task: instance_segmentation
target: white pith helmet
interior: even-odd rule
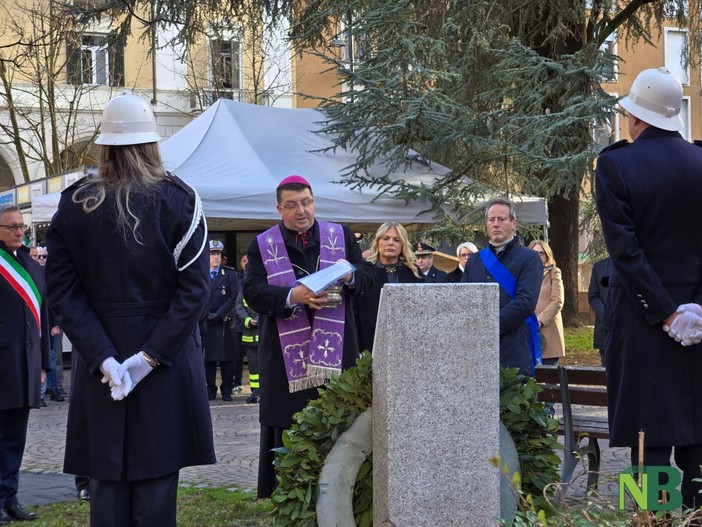
[[[619,101],[620,106],[632,115],[655,127],[670,131],[678,131],[684,128],[684,124],[680,115],[683,93],[682,83],[667,69],[663,67],[656,69],[645,69],[635,78],[628,95]]]
[[[158,142],[161,138],[157,132],[157,127],[154,115],[149,103],[142,98],[133,94],[129,90],[124,92],[110,100],[106,105],[102,116],[100,134],[94,142],[98,145],[122,146]]]

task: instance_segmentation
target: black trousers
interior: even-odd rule
[[[0,410],[0,507],[17,504],[17,494],[19,483],[19,472],[25,447],[29,412],[29,406],[20,408]]]
[[[234,350],[233,373],[233,382],[234,386],[242,386],[243,370],[243,360],[245,351],[242,342],[242,332],[237,332],[233,331],[234,340],[234,344],[233,348]]]
[[[698,494],[702,489],[702,483],[692,480],[702,478],[702,471],[700,467],[702,463],[702,444],[677,447],[644,447],[644,466],[671,466],[670,457],[674,454],[675,463],[683,473],[681,489],[683,504],[683,509],[694,509],[702,506],[702,494]],[[631,459],[633,468],[638,466],[638,447],[631,447]]]
[[[275,454],[271,449],[283,447],[282,436],[285,429],[261,424],[259,461],[258,474],[257,498],[269,498],[272,494],[277,484],[273,462],[275,458]]]
[[[133,482],[116,482],[90,479],[90,527],[176,527],[177,492],[178,488],[179,472],[157,478]]]
[[[205,364],[205,371],[208,394],[211,397],[216,396],[217,391],[216,378],[216,373],[217,363],[220,366],[221,380],[220,388],[222,396],[231,396],[233,387],[234,367],[234,362],[232,361],[206,361]]]

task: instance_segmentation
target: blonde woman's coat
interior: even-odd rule
[[[560,269],[556,267],[549,267],[544,270],[541,288],[535,312],[541,325],[542,345],[542,358],[556,358],[565,356],[564,333],[561,312],[564,301],[564,291]]]

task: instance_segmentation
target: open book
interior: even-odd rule
[[[297,283],[304,285],[317,295],[342,278],[355,270],[355,266],[345,260],[341,260],[335,264],[298,280]]]

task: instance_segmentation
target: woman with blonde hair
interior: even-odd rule
[[[548,243],[542,240],[535,240],[528,244],[530,248],[538,253],[544,266],[542,284],[535,312],[538,320],[542,339],[542,356],[543,364],[557,364],[559,358],[565,356],[564,333],[561,312],[564,301],[564,291],[560,269],[558,269],[551,249]]]
[[[375,279],[372,287],[356,297],[357,305],[357,321],[360,350],[372,350],[381,289],[387,283],[414,283],[423,281],[419,274],[414,254],[406,231],[400,223],[392,222],[385,222],[378,230],[373,241],[367,261],[373,264]]]

